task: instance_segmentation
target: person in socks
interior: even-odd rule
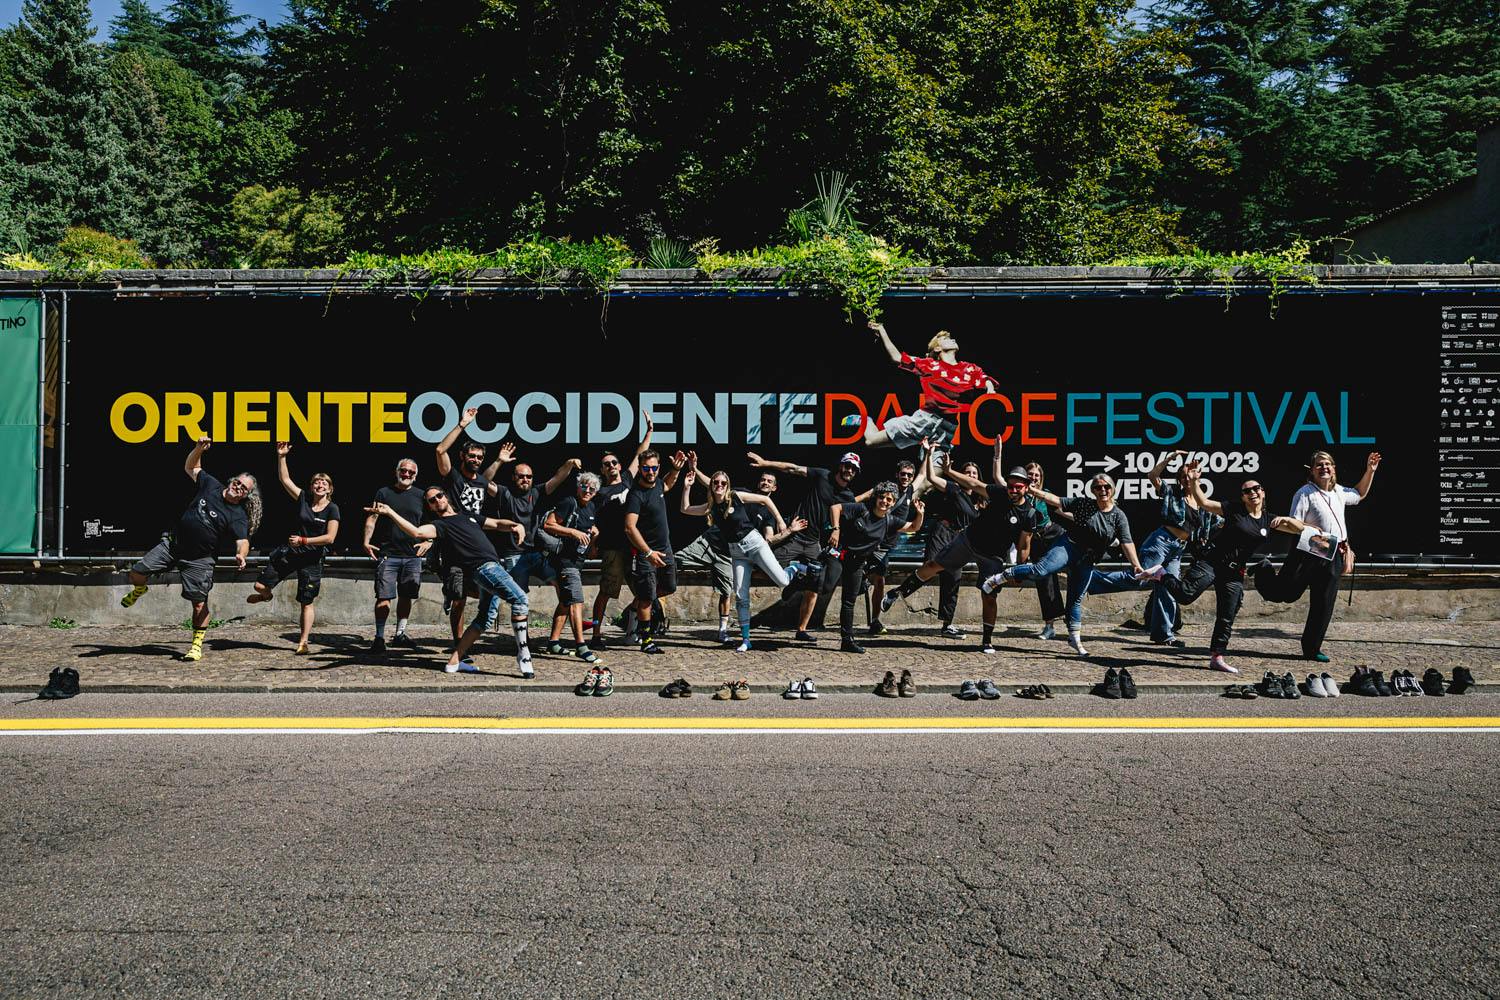
[[[1029,493],[1031,482],[1026,469],[1017,467],[1004,477],[1000,476],[1003,442],[998,434],[994,444],[991,473],[995,482],[987,483],[958,469],[950,469],[941,474],[932,471],[934,487],[952,492],[955,487],[970,497],[985,500],[983,507],[976,507],[972,521],[886,598],[886,608],[896,600],[910,596],[932,579],[944,573],[958,572],[971,561],[977,563],[981,581],[1001,571],[1006,556],[1014,544],[1021,560],[1025,559],[1039,519]],[[993,633],[997,618],[997,596],[994,588],[982,589],[983,630],[981,652],[994,654]]]
[[[371,514],[365,518],[363,548],[376,564],[375,581],[375,639],[369,651],[376,656],[387,651],[385,633],[393,599],[397,602],[395,632],[390,641],[390,646],[408,648],[414,645],[407,632],[413,602],[419,596],[424,558],[433,543],[429,541],[416,542],[377,515]],[[389,506],[411,523],[420,523],[423,516],[421,491],[413,487],[418,473],[417,463],[412,458],[403,458],[397,464],[394,484],[379,488],[374,501]]]
[[[880,619],[879,608],[885,592],[885,582],[889,567],[890,548],[883,548],[872,553],[865,568],[865,576],[871,588],[871,608],[875,609],[867,628],[871,635],[885,634],[886,629]],[[909,519],[912,500],[923,495],[930,488],[925,474],[919,474],[915,463],[903,459],[896,466],[895,482],[899,490],[893,515]],[[867,503],[871,498],[871,493],[867,491],[856,497],[856,502]],[[945,624],[944,635],[952,638],[951,616]],[[932,451],[928,447],[926,455]],[[924,470],[927,464],[924,460]]]
[[[821,589],[823,594],[830,594],[842,584],[840,615],[841,651],[855,653],[867,652],[853,639],[853,619],[855,603],[863,589],[865,564],[870,554],[882,547],[892,545],[899,534],[918,531],[922,527],[925,505],[920,499],[910,502],[916,517],[909,521],[895,513],[899,489],[893,482],[885,481],[874,486],[870,505],[853,502],[832,505],[829,510],[831,524]]]
[[[1045,640],[1056,638],[1055,624],[1065,613],[1066,608],[1057,576],[1052,574],[1035,579],[1034,583],[1043,625],[1036,637]],[[1062,523],[1051,518],[1047,503],[1033,495],[1032,502],[1038,513],[1038,523],[1032,534],[1032,542],[1029,552],[1030,561],[1040,561],[1050,549],[1066,532]],[[1029,462],[1024,466],[1034,487],[1045,488],[1045,472],[1039,462]],[[1026,560],[1016,559],[1016,566]]]
[[[1202,492],[1200,469],[1194,464],[1186,467],[1186,485],[1200,509],[1223,518],[1222,526],[1208,541],[1197,558],[1181,576],[1170,574],[1162,564],[1158,563],[1140,573],[1140,579],[1166,589],[1174,600],[1185,606],[1191,604],[1212,585],[1216,596],[1216,617],[1210,644],[1209,668],[1220,672],[1239,673],[1225,659],[1235,620],[1242,603],[1247,562],[1267,541],[1272,530],[1299,535],[1307,525],[1295,517],[1273,517],[1265,510],[1265,491],[1260,483],[1250,479],[1242,484],[1239,500],[1212,500]]]
[[[452,507],[482,518],[487,499],[498,493],[498,487],[484,473],[485,446],[471,439],[462,446],[459,465],[454,464],[449,453],[464,431],[477,416],[478,408],[472,407],[465,410],[455,427],[436,445],[436,466]],[[473,583],[467,579],[461,567],[440,564],[440,576],[443,582],[444,610],[449,617],[451,632],[456,643],[460,636],[467,596],[478,592]],[[514,445],[501,445],[499,461],[508,461]],[[438,552],[440,560],[444,549],[440,545]]]
[[[653,424],[649,414],[642,410],[642,425],[645,432],[627,469],[623,468],[620,458],[614,452],[606,452],[602,457],[599,470],[600,488],[593,501],[596,513],[595,524],[598,529],[596,552],[600,562],[599,589],[592,610],[592,635],[589,646],[596,650],[605,647],[602,631],[607,614],[609,601],[618,597],[630,573],[632,554],[624,533],[624,507],[632,483],[638,475],[640,456],[650,448]]]
[[[585,640],[582,613],[584,599],[581,576],[582,565],[597,535],[594,500],[600,485],[599,477],[591,473],[581,473],[578,478],[575,495],[564,497],[546,516],[542,529],[560,540],[559,550],[549,556],[558,596],[547,652],[559,656],[564,650],[561,639],[564,622],[570,622],[575,640],[574,655],[585,663],[594,664],[598,659]]]
[[[630,582],[636,616],[638,639],[642,653],[657,654],[664,652],[653,639],[651,626],[653,605],[659,597],[672,594],[676,588],[676,563],[671,550],[668,516],[664,495],[674,485],[687,456],[679,451],[672,458],[672,469],[663,477],[660,455],[652,449],[641,454],[637,476],[629,492],[625,507],[624,532],[634,551]]]
[[[761,493],[733,491],[727,472],[719,471],[708,477],[709,500],[702,504],[693,504],[691,500],[692,487],[699,476],[696,453],[690,452],[680,507],[682,513],[691,516],[705,516],[713,527],[717,528],[732,559],[731,570],[736,599],[741,641],[735,652],[745,652],[751,650],[750,629],[750,589],[753,570],[759,568],[776,586],[784,588],[806,568],[795,562],[783,570],[772,553],[765,535],[750,512],[756,508],[768,511],[778,532],[787,530],[785,523],[771,498]]]
[[[477,671],[468,650],[484,632],[494,626],[502,599],[510,604],[516,643],[516,661],[523,678],[535,676],[529,647],[527,594],[511,578],[501,564],[486,530],[506,530],[522,542],[524,529],[514,522],[480,516],[452,505],[445,487],[433,485],[426,488],[423,498],[430,520],[421,524],[414,524],[389,506],[378,501],[365,509],[367,513],[389,517],[400,530],[413,539],[436,541],[446,565],[459,568],[478,590],[480,603],[475,618],[456,640],[445,669],[448,673]]]
[[[191,603],[193,636],[189,650],[181,658],[187,661],[200,661],[209,620],[208,595],[213,586],[214,560],[221,547],[232,541],[237,568],[245,569],[250,539],[260,524],[263,505],[256,478],[248,473],[238,474],[226,485],[202,469],[202,455],[212,444],[210,437],[200,437],[184,463],[185,472],[197,485],[197,493],[179,520],[176,530],[165,534],[161,541],[132,566],[128,576],[133,588],[121,599],[121,607],[130,608],[147,592],[149,577],[172,569],[180,573],[182,597]]]
[[[287,458],[291,445],[287,442],[277,442],[279,480],[287,494],[299,503],[298,532],[272,551],[254,586],[254,592],[246,598],[248,603],[270,602],[274,586],[294,573],[298,578],[297,597],[300,607],[300,634],[295,654],[306,655],[315,615],[314,603],[320,591],[324,557],[337,539],[341,517],[338,506],[332,501],[333,487],[331,477],[327,472],[314,473],[305,491],[295,483],[290,475]]]

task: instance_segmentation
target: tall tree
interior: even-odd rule
[[[175,61],[197,74],[213,97],[220,102],[233,101],[248,85],[262,62],[255,50],[260,38],[259,27],[245,27],[249,15],[234,15],[231,0],[174,0],[167,9],[165,45]]]
[[[120,138],[121,155],[117,167],[116,186],[119,192],[108,215],[109,231],[133,239],[148,255],[163,263],[186,263],[192,258],[199,242],[195,230],[196,206],[189,197],[189,177],[183,166],[182,151],[174,142],[147,72],[146,56],[128,49],[112,57],[109,74],[109,109]]]
[[[102,52],[94,42],[88,0],[24,0],[12,50],[13,90],[0,90],[0,203],[10,206],[12,228],[18,228],[26,240],[38,247],[56,242],[69,224],[101,225],[108,219],[112,201],[118,195],[116,171],[120,155],[118,139],[109,119]]]
[[[144,0],[122,0],[120,12],[109,22],[110,46],[117,50],[130,50],[160,57],[168,55],[165,19]]]

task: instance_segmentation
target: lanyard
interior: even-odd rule
[[[1323,502],[1324,506],[1328,508],[1330,515],[1341,532],[1339,549],[1342,553],[1347,547],[1347,529],[1344,522],[1322,491],[1315,487],[1315,493]],[[1334,490],[1338,488],[1335,484]]]

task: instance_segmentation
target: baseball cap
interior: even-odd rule
[[[851,464],[858,469],[861,467],[861,461],[859,455],[853,452],[848,452],[843,455],[840,460],[840,464],[846,463]]]

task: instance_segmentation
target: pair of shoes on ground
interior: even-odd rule
[[[1103,679],[1093,688],[1093,693],[1110,700],[1134,699],[1138,696],[1135,682],[1127,667],[1116,670],[1112,667],[1107,669]]]
[[[966,680],[962,682],[956,695],[960,700],[971,701],[982,698],[986,700],[994,700],[1000,698],[1000,693],[993,680],[985,678],[978,681]]]
[[[598,662],[598,658],[596,654],[590,647],[588,643],[584,643],[577,646],[571,651],[571,655],[585,663],[592,665]],[[545,652],[550,655],[567,655],[568,651],[562,642],[552,641],[547,646]]]
[[[45,700],[67,699],[76,696],[79,692],[79,676],[75,668],[69,667],[53,668],[50,674],[48,682],[39,692],[37,698]]]
[[[750,689],[747,681],[743,679],[735,681],[722,681],[712,698],[716,700],[747,700],[750,696]]]
[[[1279,676],[1273,672],[1267,671],[1261,681],[1255,685],[1260,695],[1272,699],[1293,700],[1300,699],[1302,695],[1297,682],[1293,675],[1289,672]]]
[[[1421,695],[1425,693],[1423,685],[1418,685],[1413,674],[1408,684],[1408,673],[1400,670],[1393,670],[1389,682],[1382,671],[1372,670],[1365,665],[1355,667],[1345,687],[1349,693],[1365,697],[1383,697]],[[1424,685],[1428,679],[1424,676]],[[1441,688],[1441,680],[1437,686]]]
[[[1260,696],[1254,686],[1239,684],[1231,684],[1226,687],[1223,696],[1229,698],[1234,698],[1250,700],[1257,700]]]
[[[789,700],[811,700],[819,698],[815,683],[812,678],[808,677],[800,681],[793,680],[789,682],[787,689],[782,694],[783,698]]]
[[[574,689],[575,694],[581,696],[607,697],[613,693],[614,685],[612,673],[608,667],[595,667],[590,669],[583,679]]]
[[[1333,697],[1339,697],[1341,692],[1333,677],[1325,672],[1320,674],[1314,673],[1308,675],[1303,685],[1303,690],[1308,696],[1316,698]]]
[[[909,669],[904,669],[898,679],[893,671],[887,671],[883,679],[877,686],[875,692],[879,696],[891,698],[899,697],[906,698],[914,697],[916,693],[916,688],[913,676]]]
[[[369,651],[371,655],[382,655],[387,652],[388,646],[392,648],[415,649],[416,645],[409,635],[399,631],[387,642],[383,637],[377,636],[373,641]]]
[[[1465,667],[1453,667],[1451,681],[1445,678],[1441,671],[1430,667],[1424,674],[1418,686],[1418,691],[1427,696],[1441,697],[1446,694],[1459,695],[1466,694],[1476,685],[1471,671]],[[1410,671],[1403,671],[1404,676],[1411,681],[1416,681]]]
[[[685,678],[679,678],[668,683],[660,692],[660,696],[664,698],[687,698],[692,696],[693,692],[691,684]]]
[[[1044,684],[1040,684],[1017,689],[1016,696],[1024,699],[1035,700],[1043,700],[1053,698],[1053,694],[1050,688]]]

